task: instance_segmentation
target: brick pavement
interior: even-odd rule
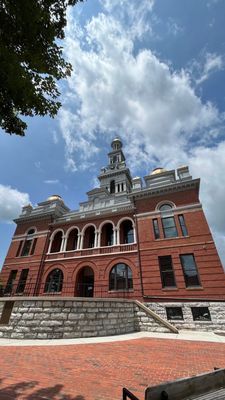
[[[123,386],[127,387],[142,400],[144,396],[144,391],[147,386],[161,382],[205,372],[212,370],[214,366],[225,368],[225,344],[219,343],[148,338],[118,342],[61,346],[9,347],[1,347],[0,400],[45,400],[49,399],[60,400],[120,400]]]

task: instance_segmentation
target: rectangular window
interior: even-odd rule
[[[187,228],[185,222],[184,216],[182,215],[180,215],[178,216],[179,220],[180,226],[182,233],[183,236],[188,236],[188,233]]]
[[[186,287],[193,287],[200,286],[200,282],[198,274],[197,268],[193,254],[188,254],[184,255],[180,255],[180,258],[183,270],[185,281]]]
[[[164,233],[164,237],[167,238],[176,237],[178,236],[176,227],[174,217],[165,217],[167,218],[162,218],[162,221]]]
[[[33,243],[31,249],[30,255],[33,255],[34,253],[37,241],[37,239],[36,237],[33,241]]]
[[[25,240],[23,248],[21,254],[21,256],[28,256],[29,254],[32,243],[32,240]]]
[[[167,319],[170,320],[183,320],[183,315],[182,308],[180,307],[166,307]]]
[[[16,278],[17,272],[17,270],[12,270],[10,273],[6,286],[4,292],[4,294],[11,294],[13,290],[14,282]]]
[[[153,219],[153,226],[155,239],[159,239],[160,237],[160,233],[159,228],[158,221],[157,219]]]
[[[193,316],[193,320],[196,321],[211,321],[211,316],[208,307],[191,307],[192,314]]]
[[[159,259],[159,263],[161,276],[162,286],[164,288],[172,287],[176,287],[176,285],[174,273],[172,264],[172,260],[171,256],[160,256]]]
[[[16,291],[16,293],[23,293],[25,289],[27,278],[28,277],[29,269],[23,269],[21,272],[18,285]]]
[[[23,241],[20,241],[16,254],[16,257],[19,257],[22,245]]]

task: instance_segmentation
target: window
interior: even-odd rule
[[[58,231],[54,236],[51,246],[50,253],[60,252],[61,248],[63,234],[62,231]]]
[[[85,230],[84,237],[83,248],[93,248],[95,245],[95,227],[93,226],[88,226]]]
[[[67,239],[66,250],[66,251],[70,251],[75,250],[77,249],[78,237],[78,231],[75,227],[75,229],[72,229],[69,234]]]
[[[184,216],[183,215],[179,215],[178,217],[182,233],[183,236],[188,236],[188,233],[187,228],[185,222]]]
[[[113,267],[110,273],[109,280],[109,290],[128,290],[133,288],[132,271],[126,264],[120,263]]]
[[[10,273],[6,286],[4,292],[5,295],[10,294],[12,293],[14,284],[17,274],[17,270],[11,270]]]
[[[50,272],[46,280],[44,291],[44,292],[51,293],[60,292],[62,291],[63,281],[63,272],[59,269],[57,268]]]
[[[183,320],[183,315],[182,308],[180,307],[166,307],[167,319],[170,320]]]
[[[120,228],[120,244],[126,244],[133,243],[134,241],[134,233],[132,221],[128,220],[125,220],[121,223]]]
[[[159,239],[160,237],[160,233],[159,228],[158,221],[157,219],[153,219],[153,226],[155,239]]]
[[[208,307],[191,307],[192,314],[193,316],[193,320],[196,321],[211,321],[211,316]]]
[[[33,238],[33,236],[35,233],[35,229],[31,228],[27,233],[27,237],[25,241],[24,242],[21,254],[22,257],[30,255],[33,255],[35,248],[37,240],[37,238]],[[18,247],[18,251],[17,252],[19,256],[20,249]]]
[[[115,180],[112,180],[110,183],[110,193],[113,194],[115,193]]]
[[[186,287],[193,287],[200,286],[200,282],[196,265],[195,260],[193,254],[188,254],[184,255],[181,255],[180,258],[183,270],[185,281]]]
[[[112,246],[114,242],[114,238],[113,225],[111,223],[107,223],[103,225],[101,233],[101,246]]]
[[[23,293],[25,289],[27,278],[28,277],[29,269],[23,269],[21,272],[18,285],[16,291],[16,293]]]
[[[16,254],[16,257],[19,257],[22,246],[23,241],[20,241],[19,244]]]
[[[176,237],[178,236],[176,227],[174,217],[165,217],[167,218],[162,218],[162,222],[164,233],[164,237],[167,238]]]
[[[161,212],[166,211],[168,211],[172,209],[172,205],[168,204],[164,204],[160,206],[159,209]]]
[[[163,288],[176,287],[176,285],[174,273],[172,264],[172,260],[171,256],[160,256],[159,259],[159,264],[161,276],[162,286]]]

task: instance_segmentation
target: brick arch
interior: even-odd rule
[[[80,270],[84,267],[89,266],[93,269],[94,273],[94,275],[97,275],[97,267],[95,263],[91,261],[81,261],[81,262],[77,264],[73,271],[72,276],[72,283],[75,284],[76,282],[77,276]]]
[[[76,269],[73,274],[74,294],[77,297],[94,297],[95,284],[96,278],[95,267],[93,262],[85,262],[85,261],[77,265]],[[85,270],[85,268],[92,270],[91,274],[90,275],[90,271]]]
[[[108,279],[109,278],[109,274],[111,270],[115,265],[119,263],[123,263],[127,265],[132,271],[133,277],[138,278],[139,272],[137,268],[133,262],[129,259],[124,257],[120,257],[110,261],[107,265],[104,270],[104,279]]]
[[[164,199],[166,200],[161,201],[158,203],[157,204],[155,208],[156,211],[160,211],[160,207],[164,205],[165,204],[171,205],[172,209],[176,208],[176,204],[173,202],[169,200]]]
[[[52,265],[48,266],[44,273],[42,277],[42,284],[44,284],[46,280],[48,275],[52,270],[57,269],[57,268],[62,270],[64,278],[64,281],[67,281],[68,276],[67,269],[64,264],[60,263],[55,263]]]
[[[95,224],[93,223],[89,223],[85,225],[84,225],[81,231],[81,234],[84,235],[85,231],[88,227],[93,226],[95,229],[96,232],[97,228]]]
[[[80,234],[80,230],[79,227],[74,225],[75,226],[70,226],[72,227],[68,228],[65,234],[65,238],[67,239],[69,235],[72,230],[77,229],[78,233],[79,234]]]
[[[117,227],[116,226],[115,223],[111,220],[105,220],[103,221],[102,221],[98,228],[100,233],[101,233],[102,229],[105,224],[112,224],[113,228]]]
[[[53,240],[55,235],[59,232],[61,231],[63,236],[65,235],[64,230],[61,228],[57,228],[59,229],[54,230],[51,235],[50,238],[50,240]]]

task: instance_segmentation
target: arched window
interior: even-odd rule
[[[160,212],[162,212],[162,219],[161,217],[163,229],[165,239],[166,238],[178,237],[178,234],[176,226],[175,219],[172,212],[172,216],[170,212],[169,215],[167,213],[163,214],[164,212],[168,211],[172,211],[173,208],[173,206],[172,205],[168,203],[163,203],[159,208]]]
[[[113,241],[113,225],[110,223],[105,223],[102,228],[101,237],[101,246],[112,246],[114,244]]]
[[[75,228],[71,230],[68,236],[67,240],[66,251],[76,250],[77,249],[78,235],[78,230]]]
[[[59,252],[61,248],[62,238],[63,234],[62,231],[58,231],[54,236],[51,246],[50,253],[52,253]]]
[[[124,220],[120,225],[120,244],[124,244],[133,243],[134,241],[134,234],[132,221],[128,220]]]
[[[110,183],[110,193],[113,194],[115,193],[115,180],[112,180]]]
[[[32,228],[28,230],[26,239],[25,240],[22,247],[21,256],[24,256],[33,255],[34,251],[36,246],[37,238],[34,238],[35,230],[36,229]],[[16,256],[19,256],[20,249],[22,245],[22,242],[19,246]]]
[[[56,292],[60,292],[62,291],[63,281],[63,273],[60,269],[56,268],[50,272],[46,280],[44,291],[45,292],[49,293]]]
[[[95,230],[94,226],[88,226],[85,231],[84,236],[84,243],[83,248],[93,248],[95,244]]]
[[[172,209],[173,208],[171,204],[166,204],[168,203],[161,205],[159,208],[159,209],[161,212],[166,211],[168,211]]]
[[[128,290],[133,288],[132,272],[130,268],[125,264],[123,263],[119,263],[114,266],[111,271],[109,277],[109,290]]]

